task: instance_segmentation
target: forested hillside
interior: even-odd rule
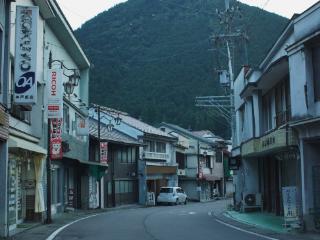
[[[227,123],[221,118],[213,117],[214,112],[195,107],[195,97],[199,96],[223,94],[223,90],[219,86],[217,75],[213,69],[225,66],[225,56],[219,52],[209,36],[223,32],[216,13],[216,9],[224,9],[224,1],[220,0],[130,0],[98,15],[83,25],[76,33],[78,39],[93,65],[90,83],[90,98],[92,102],[119,109],[152,124],[165,121],[196,130],[203,129],[209,129],[222,136],[228,136]],[[249,37],[248,48],[248,57],[250,65],[257,65],[282,31],[288,20],[272,13],[267,12],[255,7],[240,4],[241,18],[234,23],[235,29],[245,29]],[[236,59],[236,73],[239,66],[245,62],[243,55],[243,44],[239,42],[233,52]]]

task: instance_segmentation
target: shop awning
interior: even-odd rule
[[[34,152],[46,155],[48,150],[36,144],[26,140],[12,136],[9,136],[8,144],[9,148],[16,148],[23,149],[25,150]]]
[[[98,166],[108,168],[108,165],[106,164],[96,162],[88,161],[78,160],[80,163],[89,165],[94,166]]]
[[[203,178],[208,181],[216,181],[221,180],[221,178],[208,174],[204,174]]]

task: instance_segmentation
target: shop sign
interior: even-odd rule
[[[76,120],[76,134],[79,136],[88,136],[89,134],[89,122],[88,118],[84,118],[86,119],[79,117],[77,117]]]
[[[67,202],[68,207],[69,207],[73,208],[74,206],[74,190],[73,188],[69,188],[68,191],[68,204]]]
[[[264,152],[270,150],[288,146],[289,145],[296,145],[297,143],[297,137],[296,137],[291,129],[278,129],[266,135],[256,139],[253,139],[247,142],[242,144],[241,148],[241,152],[242,156],[251,155]]]
[[[297,187],[295,186],[289,186],[287,187],[283,187],[282,189],[282,193],[284,212],[284,218],[286,222],[295,221],[299,220],[298,219],[297,199]]]
[[[107,158],[108,152],[108,143],[106,142],[101,142],[100,145],[100,162],[104,164],[107,164],[108,162],[108,156]]]
[[[25,105],[35,104],[37,101],[37,81],[36,77],[37,63],[37,27],[39,15],[39,8],[35,6],[16,6],[16,20],[15,25],[16,29],[15,34],[15,78],[14,97],[14,101],[16,104]]]
[[[63,88],[62,69],[52,69],[48,70],[48,82],[47,86],[48,100],[47,110],[48,118],[63,118]]]
[[[50,131],[50,158],[53,159],[62,159],[63,155],[62,146],[62,125],[63,119],[59,118],[61,119],[51,119],[50,124],[51,124]]]

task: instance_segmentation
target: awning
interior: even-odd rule
[[[8,144],[9,148],[16,148],[23,149],[25,150],[34,152],[46,155],[48,150],[36,144],[26,140],[12,136],[9,136]]]
[[[95,162],[90,161],[86,161],[80,160],[78,158],[78,160],[80,163],[94,166],[98,166],[108,168],[108,165],[106,164]]]
[[[146,170],[147,174],[176,174],[177,172],[177,166],[160,166],[152,165],[148,165],[147,167],[146,165]]]
[[[203,178],[208,181],[216,181],[221,180],[221,178],[208,174],[204,174]]]

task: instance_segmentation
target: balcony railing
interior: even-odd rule
[[[289,107],[287,110],[283,111],[277,113],[275,117],[276,125],[278,127],[283,125],[289,122],[291,118],[291,111]]]
[[[158,160],[163,160],[165,161],[169,159],[169,154],[165,153],[149,152],[144,152],[144,155],[145,159]]]

